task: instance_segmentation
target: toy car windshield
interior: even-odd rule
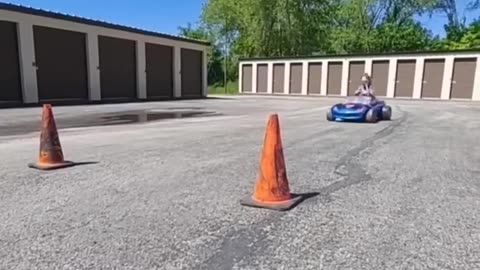
[[[372,98],[369,96],[353,96],[351,97],[347,97],[345,103],[356,104],[361,104],[368,105],[372,103]]]

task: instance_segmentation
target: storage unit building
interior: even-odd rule
[[[397,66],[395,80],[394,96],[397,97],[411,98],[413,95],[413,91],[415,84],[416,64],[416,60],[397,60]]]
[[[273,92],[276,93],[284,93],[285,79],[285,65],[283,64],[274,64],[273,67]]]
[[[207,56],[208,42],[189,39],[57,13],[12,4],[0,3],[0,65],[0,104],[30,104],[61,101],[83,103],[116,100],[132,101],[137,100],[183,98],[199,98],[207,96]]]
[[[384,97],[387,95],[388,81],[389,70],[390,64],[388,60],[375,60],[377,61],[372,61],[372,71],[370,75],[371,75],[372,82],[375,88],[375,95],[380,97]]]
[[[86,39],[85,34],[78,32],[57,29],[53,28],[33,25],[35,61],[33,65],[36,69],[38,93],[38,99],[41,101],[48,101],[60,99],[69,99],[88,100],[88,84],[86,54]]]
[[[290,92],[293,94],[301,94],[302,83],[302,79],[303,65],[300,63],[292,63],[290,69],[290,78],[289,82],[290,86]]]
[[[136,72],[137,68],[136,59],[136,46],[135,41],[126,39],[104,36],[98,36],[99,60],[99,65],[101,97],[102,100],[115,99],[134,99],[136,96],[136,83],[137,79]]]
[[[321,63],[315,62],[317,63],[309,63],[307,72],[308,78],[307,83],[308,81],[307,92],[310,95],[318,95],[320,94],[322,79],[322,63],[320,62]]]
[[[268,85],[268,81],[272,81],[268,78],[268,71],[271,70],[268,66],[267,64],[261,64],[257,66],[257,70],[256,77],[257,78],[256,82],[257,86],[255,89],[256,92],[261,93],[267,93]]]
[[[149,43],[146,43],[146,82],[147,98],[170,98],[174,96],[173,87],[174,87],[173,76],[173,47]]]
[[[4,102],[21,103],[22,96],[20,68],[18,48],[17,29],[15,23],[0,20],[0,62],[0,102]]]
[[[329,62],[328,64],[327,93],[330,95],[341,95],[342,77],[343,62]]]
[[[475,77],[475,72],[479,70],[478,63],[477,59],[473,58],[458,58],[454,60],[453,75],[453,80],[451,80],[451,89],[450,98],[471,99],[473,94],[474,85],[476,76]],[[478,86],[479,81],[476,81]]]
[[[450,100],[448,99],[480,100],[480,50],[472,50],[425,52],[413,52],[382,54],[354,55],[327,55],[306,57],[258,58],[240,59],[239,66],[239,72],[242,80],[239,80],[239,92],[252,94],[259,93],[278,94],[334,96],[343,96],[352,95],[361,82],[361,77],[365,72],[371,75],[377,96],[388,98],[429,99]],[[251,79],[256,78],[255,83]]]
[[[350,62],[349,72],[348,89],[348,95],[354,95],[354,94],[358,87],[361,83],[361,79],[363,75],[365,72],[365,62],[363,61],[354,61]]]

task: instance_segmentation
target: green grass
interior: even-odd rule
[[[233,95],[238,94],[238,82],[236,81],[234,82],[229,82],[227,83],[226,92],[225,91],[225,87],[223,84],[219,84],[211,85],[208,87],[208,94],[219,95]]]

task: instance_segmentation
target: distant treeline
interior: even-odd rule
[[[199,25],[180,27],[180,35],[212,41],[212,46],[209,57],[209,82],[215,84],[223,81],[224,72],[223,65],[225,51],[228,52],[227,76],[230,81],[236,80],[238,58],[260,56],[287,56],[321,54],[383,52],[480,48],[480,16],[479,11],[480,0],[468,1],[467,11],[479,16],[476,20],[469,24],[461,17],[455,0],[240,0],[208,0],[204,6]],[[418,22],[414,17],[421,16],[445,16],[448,24],[444,25],[446,36],[442,38],[433,35],[431,31]]]

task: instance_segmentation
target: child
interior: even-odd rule
[[[355,95],[358,96],[369,96],[373,98],[371,99],[375,99],[374,92],[375,92],[373,87],[371,83],[371,77],[367,74],[369,73],[364,73],[364,74],[362,77],[362,85],[355,91]]]

